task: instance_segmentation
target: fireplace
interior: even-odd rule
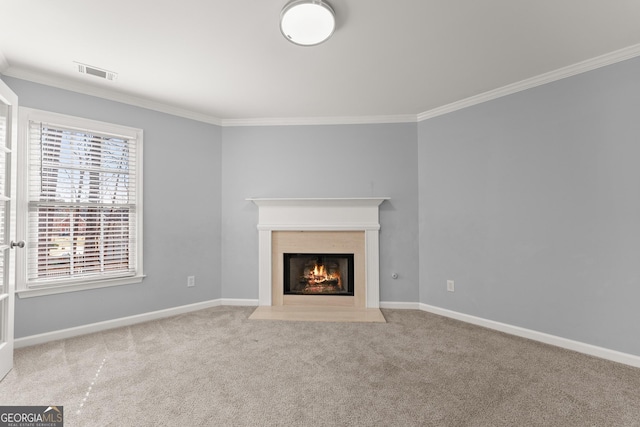
[[[303,199],[280,199],[256,198],[246,199],[258,205],[258,249],[259,255],[258,306],[339,306],[356,311],[360,309],[375,310],[377,316],[382,317],[378,309],[379,305],[379,229],[378,206],[389,197],[373,197],[369,198]],[[297,271],[291,272],[285,281],[285,263],[302,263],[306,265],[310,260],[302,261],[291,255],[301,255],[324,256],[330,259],[344,255],[352,255],[352,261],[337,261],[340,272],[342,288],[336,282],[316,287],[304,285],[306,275],[315,280],[304,267],[293,265]],[[351,284],[345,284],[344,280],[351,280]],[[290,289],[285,290],[285,282]]]
[[[361,231],[300,231],[279,230],[271,232],[272,266],[271,273],[272,305],[331,305],[365,307],[365,298],[366,294],[365,283],[366,274],[365,267],[365,233]]]
[[[313,253],[309,254],[293,253],[283,253],[284,265],[283,295],[327,295],[354,296],[354,254],[335,254]]]

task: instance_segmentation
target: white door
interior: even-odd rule
[[[10,371],[13,365],[13,317],[15,282],[15,264],[11,255],[11,248],[24,246],[24,243],[17,244],[10,239],[14,232],[15,216],[15,204],[11,197],[15,192],[16,180],[11,178],[16,176],[15,171],[16,160],[15,151],[17,139],[17,96],[0,80],[0,381]]]

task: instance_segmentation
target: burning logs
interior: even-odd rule
[[[335,293],[343,291],[342,280],[340,272],[337,266],[327,268],[324,264],[316,263],[311,268],[305,269],[303,276],[300,279],[300,284],[304,286],[302,292],[305,294],[314,294]]]

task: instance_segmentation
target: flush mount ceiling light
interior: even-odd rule
[[[321,0],[295,0],[288,3],[282,10],[280,20],[280,28],[283,35],[291,42],[298,45],[307,46],[311,46],[319,44],[325,41],[333,34],[335,27],[335,15],[333,10],[329,4]]]

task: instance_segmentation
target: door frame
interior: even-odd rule
[[[4,309],[0,307],[0,381],[13,368],[14,333],[14,311],[16,280],[15,258],[12,252],[17,214],[16,207],[17,170],[18,96],[0,79],[0,102],[9,106],[9,119],[7,123],[7,139],[5,143],[9,150],[5,150],[5,183],[4,196],[9,199],[0,202],[9,206],[4,216],[4,224],[0,224],[5,230],[4,241],[0,241],[0,250],[3,257],[3,272],[6,285],[6,292],[2,294],[6,302]]]

